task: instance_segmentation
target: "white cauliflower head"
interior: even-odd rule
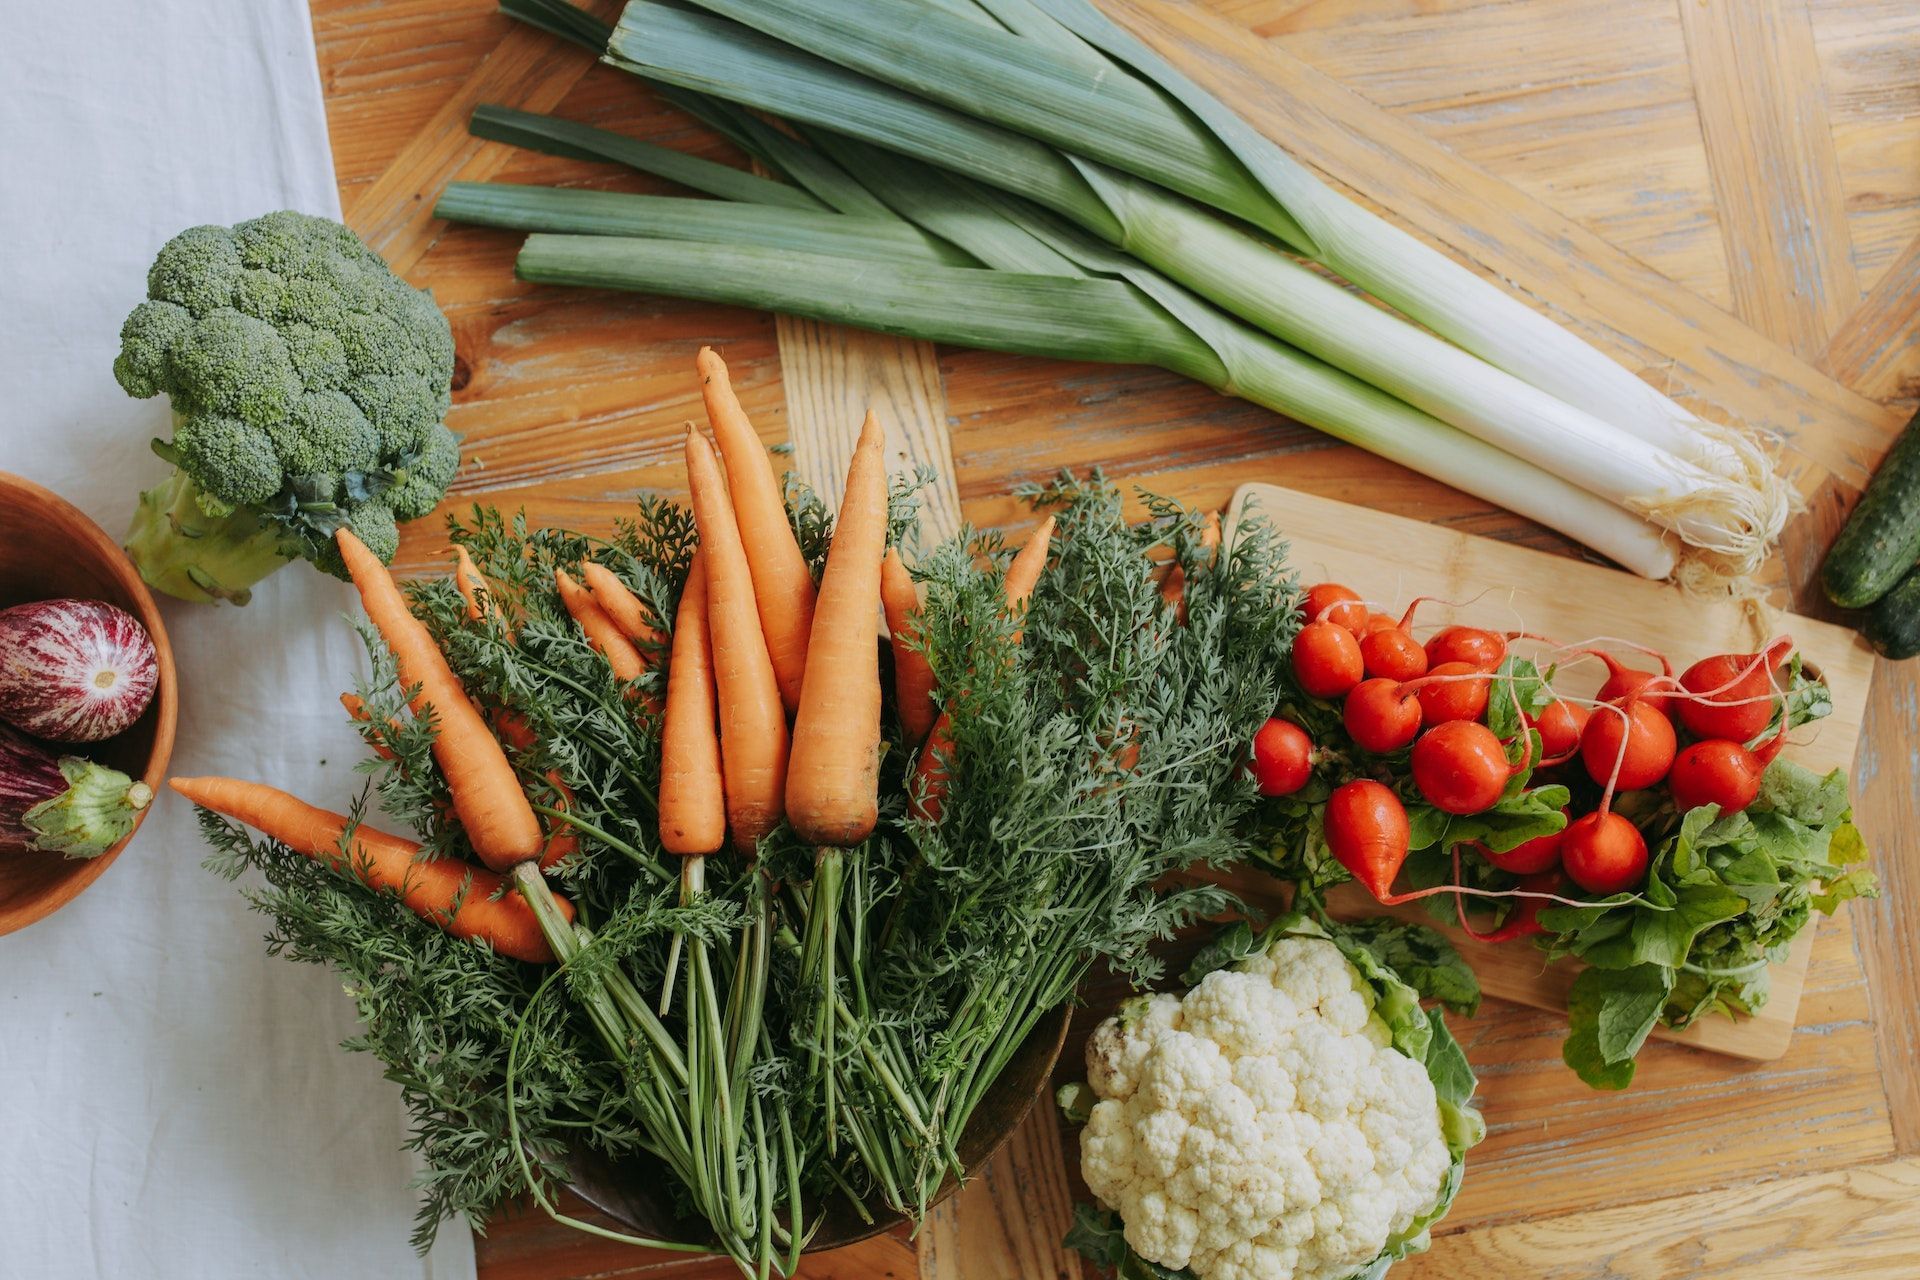
[[[1089,1083],[1097,1099],[1082,1136],[1082,1174],[1099,1201],[1121,1213],[1127,1243],[1143,1258],[1206,1280],[1343,1280],[1376,1258],[1391,1238],[1407,1232],[1439,1200],[1452,1163],[1435,1088],[1422,1064],[1390,1047],[1390,1033],[1373,1011],[1370,988],[1331,940],[1285,935],[1235,968],[1213,971],[1183,998],[1166,994],[1135,998],[1099,1027],[1088,1043]]]

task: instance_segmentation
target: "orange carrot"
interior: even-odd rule
[[[624,683],[639,679],[645,668],[645,662],[639,651],[589,592],[561,569],[555,569],[555,583],[565,607],[580,627],[593,648],[607,658],[617,679]]]
[[[349,530],[341,529],[335,537],[369,618],[394,654],[402,687],[420,687],[412,705],[415,715],[431,713],[438,723],[432,752],[448,784],[454,806],[477,854],[490,867],[501,872],[540,853],[542,832],[510,762],[423,625],[408,610],[399,589],[384,566]]]
[[[588,561],[582,565],[582,574],[594,600],[627,638],[637,644],[660,645],[666,638],[648,620],[648,609],[618,576],[598,562]]]
[[[934,696],[935,678],[925,652],[908,643],[920,605],[915,585],[896,548],[889,548],[881,569],[881,592],[894,663],[897,708],[904,740],[908,746],[918,745],[927,735],[939,711]]]
[[[370,714],[363,700],[358,694],[351,692],[341,692],[340,701],[343,707],[354,721],[363,724],[370,723]],[[390,761],[395,758],[394,752],[383,743],[373,741],[369,746],[379,758]],[[390,727],[396,727],[391,721]]]
[[[473,621],[496,615],[498,611],[489,586],[464,545],[456,544],[454,550],[456,561],[453,574],[454,582],[465,602],[469,619]]]
[[[915,816],[935,823],[940,819],[949,776],[942,760],[953,750],[950,715],[943,710],[931,729],[915,763],[914,775],[916,795],[911,807]],[[1009,611],[1019,612],[1026,605],[1045,565],[1056,521],[1050,514],[1037,527],[1010,564],[1003,582],[1004,600]],[[1023,637],[1023,630],[1015,630],[1012,639],[1017,645]]]
[[[791,531],[780,484],[768,455],[734,393],[724,361],[709,348],[702,347],[697,359],[706,411],[725,466],[737,526],[746,551],[765,643],[776,674],[781,698],[788,713],[796,713],[800,704],[816,591],[813,579]]]
[[[359,825],[343,857],[340,845],[350,823],[345,816],[312,806],[284,792],[258,783],[219,777],[175,778],[170,783],[174,790],[197,805],[248,825],[306,856],[347,871],[372,888],[393,890],[412,911],[460,938],[485,940],[505,956],[534,963],[550,963],[554,958],[531,910],[518,894],[500,892],[507,882],[501,875],[454,859],[421,860],[419,844]],[[565,919],[572,920],[571,904],[556,894],[555,899]]]
[[[1178,621],[1184,625],[1188,614],[1184,595],[1185,575],[1183,568],[1177,562],[1172,565],[1160,587],[1162,599],[1174,609]],[[1208,511],[1202,529],[1200,543],[1209,563],[1220,542],[1221,530],[1219,514],[1214,511]]]
[[[852,456],[815,609],[800,707],[794,725],[786,794],[787,815],[797,834],[810,844],[847,847],[865,840],[877,822],[881,695],[875,632],[881,596],[881,565],[887,549],[888,496],[881,428],[870,411]]]
[[[683,591],[675,621],[661,744],[661,773],[658,795],[659,830],[663,847],[670,853],[687,856],[715,853],[724,843],[727,818],[716,716],[712,644],[708,627],[706,556],[696,551]]]
[[[686,446],[686,464],[707,578],[707,605],[719,723],[726,809],[735,847],[748,854],[781,821],[789,750],[789,736],[780,689],[761,626],[747,554],[711,444],[689,424]]]

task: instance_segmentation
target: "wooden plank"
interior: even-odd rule
[[[1805,0],[1747,0],[1739,5],[1683,3],[1677,6],[1685,32],[1721,226],[1731,264],[1736,313],[1758,330],[1806,358],[1816,358],[1861,296],[1853,265],[1841,177],[1827,115],[1824,87]]]
[[[1819,363],[1833,376],[1862,394],[1876,399],[1907,401],[1920,399],[1920,238],[1913,239],[1887,269],[1864,299],[1843,321],[1830,340]]]
[[[1709,603],[1605,567],[1577,563],[1526,548],[1472,537],[1272,485],[1249,484],[1238,491],[1227,520],[1231,531],[1251,510],[1270,520],[1290,544],[1290,561],[1304,576],[1340,580],[1387,609],[1418,595],[1465,602],[1460,607],[1437,602],[1422,622],[1434,628],[1456,620],[1533,631],[1564,641],[1618,633],[1620,617],[1634,618],[1633,637],[1666,650],[1677,659],[1756,648],[1770,636],[1785,630],[1826,676],[1835,710],[1791,747],[1791,758],[1817,771],[1852,765],[1871,674],[1871,654],[1857,635],[1845,628],[1792,615],[1768,616],[1761,626],[1751,611],[1733,602]],[[1740,1020],[1706,1019],[1683,1031],[1660,1034],[1709,1051],[1762,1060],[1782,1057],[1791,1042],[1812,941],[1809,931],[1787,961],[1772,967],[1773,995],[1753,1018]],[[1575,969],[1564,964],[1544,969],[1530,950],[1478,946],[1454,934],[1490,994],[1541,1008],[1563,1009]],[[1363,893],[1347,891],[1331,901],[1345,915],[1376,915],[1380,908]],[[1579,673],[1567,673],[1571,692],[1588,692],[1600,682],[1594,673],[1581,689]],[[1406,918],[1424,918],[1416,903],[1392,911]]]
[[[1078,1257],[1061,1243],[1071,1223],[1073,1193],[1067,1175],[1056,1109],[1043,1098],[980,1176],[931,1212],[916,1240],[920,1280],[980,1280],[991,1276],[1031,1280],[1075,1276]],[[1078,1042],[1073,1043],[1073,1057],[1078,1058]]]
[[[1841,1170],[1701,1192],[1447,1235],[1434,1250],[1394,1267],[1395,1280],[1483,1280],[1489,1276],[1525,1276],[1532,1280],[1738,1280],[1844,1276],[1852,1280],[1911,1280],[1920,1250],[1920,1216],[1912,1210],[1920,1195],[1920,1160],[1898,1159]]]
[[[1778,434],[1798,459],[1858,484],[1899,423],[1895,414],[1839,385],[1802,359],[1484,170],[1466,162],[1412,127],[1272,44],[1249,43],[1243,30],[1204,11],[1191,0],[1104,0],[1103,7],[1168,59],[1329,178],[1384,208],[1403,226],[1509,286],[1627,366],[1648,371],[1690,406]]]

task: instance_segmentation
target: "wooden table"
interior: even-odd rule
[[[1893,0],[1108,0],[1109,8],[1338,183],[1522,294],[1702,412],[1780,431],[1810,504],[1776,562],[1777,577],[1804,609],[1822,607],[1806,585],[1843,510],[1920,391],[1920,6]],[[1237,482],[1262,478],[1452,526],[1578,554],[1555,535],[1267,413],[1159,373],[927,349],[719,307],[528,287],[510,276],[515,236],[439,225],[426,211],[450,177],[650,189],[635,176],[474,142],[462,126],[476,102],[554,111],[716,157],[726,149],[617,73],[494,14],[491,0],[313,0],[320,62],[346,216],[451,315],[459,347],[454,418],[471,458],[454,494],[589,530],[606,531],[640,489],[681,489],[678,429],[699,411],[691,357],[702,342],[721,346],[768,441],[792,438],[799,468],[831,473],[824,446],[874,398],[900,452],[943,462],[963,517],[985,527],[1014,524],[1013,483],[1093,465],[1196,504],[1222,505]],[[1913,1276],[1920,1273],[1920,937],[1907,913],[1920,903],[1918,664],[1880,668],[1855,781],[1886,894],[1821,925],[1797,1040],[1786,1058],[1762,1066],[1651,1044],[1629,1094],[1591,1094],[1559,1063],[1559,1018],[1495,1004],[1460,1032],[1481,1078],[1490,1135],[1432,1252],[1395,1271],[1407,1277]],[[808,1277],[1034,1280],[1076,1272],[1058,1243],[1072,1189],[1055,1128],[1041,1121],[913,1242],[893,1236],[809,1263]],[[523,1216],[495,1223],[478,1248],[485,1280],[656,1273],[722,1276],[728,1267],[643,1256]],[[438,564],[445,542],[426,520],[409,528],[401,560],[416,571]]]

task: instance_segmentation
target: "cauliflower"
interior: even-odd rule
[[[1205,1280],[1347,1280],[1383,1256],[1392,1259],[1425,1246],[1425,1231],[1458,1190],[1458,1156],[1477,1136],[1477,1117],[1435,1087],[1455,1064],[1423,1061],[1439,1035],[1453,1056],[1459,1049],[1389,972],[1363,973],[1324,930],[1294,918],[1250,957],[1206,975],[1184,998],[1168,994],[1135,997],[1096,1030],[1087,1046],[1088,1084],[1095,1099],[1081,1138],[1082,1175],[1097,1198],[1121,1215],[1125,1244],[1146,1261]]]
[[[423,517],[440,502],[460,463],[458,440],[445,426],[455,354],[450,328],[429,294],[405,284],[350,229],[329,220],[283,210],[231,227],[191,227],[163,246],[148,274],[148,298],[135,307],[123,326],[114,375],[128,394],[142,399],[165,393],[174,411],[174,438],[155,449],[176,468],[166,481],[143,494],[126,547],[149,585],[186,600],[245,603],[253,584],[294,557],[346,577],[332,539],[335,529],[349,527],[385,562],[398,546],[397,522]]]

